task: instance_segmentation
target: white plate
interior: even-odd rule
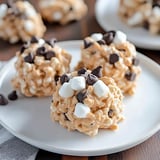
[[[119,0],[111,0],[113,1],[107,0],[97,0],[95,7],[96,18],[101,27],[106,31],[109,30],[120,30],[124,31],[127,35],[129,40],[134,43],[137,47],[149,49],[158,50],[160,49],[160,36],[151,35],[149,32],[141,27],[130,27],[123,23],[120,19],[117,13],[118,11]]]
[[[51,98],[31,98],[21,97],[16,101],[12,101],[6,106],[0,106],[0,123],[12,133],[16,136],[28,143],[40,148],[46,150],[53,152],[64,154],[84,156],[91,156],[107,154],[116,152],[124,150],[134,146],[142,142],[147,139],[154,134],[160,129],[160,100],[159,96],[160,86],[159,84],[160,80],[160,66],[148,58],[140,54],[137,54],[141,62],[142,73],[138,82],[138,86],[136,94],[132,97],[125,98],[125,109],[124,114],[126,118],[123,122],[119,124],[119,130],[114,132],[115,131],[110,131],[100,130],[99,134],[94,137],[90,137],[80,133],[76,131],[70,132],[60,126],[57,122],[53,123],[50,118],[50,104]],[[10,82],[11,78],[15,75],[15,71],[13,66],[16,59],[14,57],[9,63],[5,65],[5,66],[0,73],[0,92],[5,93],[6,96],[12,89]],[[80,58],[80,49],[81,41],[69,41],[59,43],[61,47],[65,48],[67,50],[73,55],[72,68]]]

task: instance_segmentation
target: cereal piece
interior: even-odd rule
[[[53,40],[49,41],[47,41],[33,37],[32,39],[23,45],[22,49],[18,52],[17,53],[17,60],[15,64],[16,70],[17,72],[15,77],[13,78],[12,83],[14,88],[18,90],[23,94],[30,97],[33,96],[51,96],[53,93],[58,80],[59,80],[59,76],[69,71],[69,67],[71,59],[71,57],[66,51],[62,49],[57,45],[55,41],[53,45]],[[61,76],[61,81],[66,82],[67,82],[66,78],[62,78]]]
[[[95,136],[98,132],[99,129],[109,129],[114,130],[118,128],[118,124],[123,118],[122,114],[123,108],[123,102],[122,104],[123,97],[121,91],[117,86],[112,78],[104,77],[103,76],[99,78],[92,74],[96,70],[103,67],[98,67],[92,70],[81,69],[77,71],[72,72],[68,75],[70,80],[67,82],[61,83],[61,77],[57,82],[56,90],[53,94],[53,99],[51,105],[51,116],[54,121],[58,121],[61,125],[69,130],[76,130],[90,136]],[[96,80],[95,84],[88,84],[87,79],[84,78],[89,76],[87,75],[93,75]],[[77,87],[78,86],[83,86],[84,81],[85,79],[85,87],[79,88],[72,88],[72,94],[69,96],[70,91],[67,91],[71,89],[71,83],[77,83]],[[65,85],[67,89],[64,89],[62,94],[62,89]],[[78,79],[81,77],[83,80]],[[78,84],[82,83],[81,85]]]
[[[6,99],[4,95],[0,94],[0,105],[7,105],[8,104],[8,100]]]
[[[19,40],[26,41],[30,40],[32,36],[42,37],[46,29],[46,28],[43,23],[41,16],[36,11],[31,4],[27,1],[16,1],[11,3],[6,4],[4,3],[0,4],[0,38],[1,38],[10,42],[11,43],[15,43],[19,41]]]
[[[84,40],[84,44],[81,49],[81,60],[77,66],[76,69],[83,68],[81,67],[87,68],[91,70],[96,67],[99,66],[99,68],[96,68],[96,71],[92,71],[92,74],[87,76],[87,83],[92,85],[97,81],[94,77],[95,74],[97,77],[101,77],[101,75],[111,77],[113,78],[123,93],[131,95],[135,93],[136,83],[138,77],[141,71],[140,67],[139,66],[139,61],[136,57],[136,50],[134,45],[127,41],[127,37],[123,32],[119,31],[108,31],[106,34],[102,35],[97,33],[93,35],[98,35],[98,37],[102,37],[102,39],[96,39],[96,40],[91,37],[86,37]],[[97,73],[100,71],[102,66],[102,73]]]
[[[120,17],[127,25],[132,26],[141,26],[148,30],[149,30],[150,33],[155,34],[160,34],[160,1],[158,0],[149,0],[143,1],[145,0],[121,0],[120,3],[119,7],[119,11],[118,13]]]
[[[43,18],[48,21],[51,22],[58,22],[63,25],[71,21],[75,20],[79,20],[86,15],[87,11],[87,6],[84,2],[83,0],[53,0],[55,1],[47,0],[39,0],[39,9],[41,13]]]

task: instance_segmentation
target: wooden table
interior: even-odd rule
[[[160,160],[160,131],[143,143],[137,146],[122,152],[117,153],[108,155],[93,157],[75,157],[56,154],[40,150],[37,156],[36,160],[50,160],[54,159],[59,160],[57,159],[68,160],[72,160],[76,159],[81,160],[88,160],[86,159],[95,160]],[[45,39],[49,39],[53,37],[56,37],[59,41],[68,40],[74,40],[81,39],[90,34],[96,32],[100,32],[105,33],[98,24],[95,18],[94,9],[95,0],[86,0],[87,5],[88,3],[89,10],[88,15],[83,19],[79,22],[73,22],[65,26],[61,26],[57,24],[50,24],[46,23],[47,27],[47,31],[45,35]],[[12,45],[8,43],[1,40],[0,41],[0,60],[8,60],[15,55],[15,52],[20,49],[21,43],[16,44]],[[158,51],[154,51],[141,49],[137,49],[137,50],[146,55],[155,61],[160,64],[160,50]],[[33,1],[31,2],[36,5],[36,1],[31,0]],[[1,3],[2,0],[0,0]]]

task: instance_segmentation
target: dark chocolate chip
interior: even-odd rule
[[[51,51],[47,51],[46,53],[45,51],[45,59],[47,60],[51,60],[52,57],[55,57],[55,52]]]
[[[105,44],[110,45],[113,41],[116,34],[116,32],[114,31],[110,31],[106,32],[107,33],[103,36],[103,40],[107,43]]]
[[[119,55],[115,53],[111,54],[109,58],[109,63],[111,64],[115,64],[118,60],[119,62]]]
[[[45,50],[46,52],[46,48],[43,46],[41,47],[39,47],[36,52],[36,55],[40,56],[44,56],[46,54]]]
[[[56,83],[59,79],[61,77],[59,75],[55,75],[54,79]]]
[[[20,51],[20,55],[21,54],[25,51],[26,47],[24,46],[23,45]]]
[[[153,9],[155,7],[160,7],[160,0],[153,0],[152,5]]]
[[[132,59],[132,63],[134,66],[138,66],[139,64],[139,59],[135,58]]]
[[[16,91],[15,90],[11,92],[8,96],[9,101],[10,100],[14,100],[13,101],[18,99],[18,96]]]
[[[55,43],[58,41],[54,38],[50,40],[46,40],[45,42],[53,48],[55,45]]]
[[[0,105],[7,105],[8,104],[8,100],[6,99],[4,95],[0,94]]]
[[[87,92],[88,91],[85,90],[81,91],[76,95],[77,101],[83,103],[83,101],[86,97],[87,99]]]
[[[60,83],[62,84],[69,81],[70,79],[68,75],[67,74],[63,74],[60,78]]]
[[[111,119],[113,117],[114,113],[114,112],[111,108],[108,112],[108,115]]]
[[[99,79],[102,75],[102,66],[100,66],[96,67],[96,68],[92,70],[91,74],[92,74],[98,77]]]
[[[24,61],[28,63],[34,63],[34,59],[32,55],[31,54],[30,52],[29,55],[28,54],[25,58],[24,56]]]
[[[85,49],[91,47],[89,46],[93,45],[93,42],[88,41],[84,39],[83,43],[84,41],[84,47]]]
[[[103,40],[100,40],[96,42],[101,45],[105,45],[107,43]]]
[[[38,43],[39,41],[37,37],[34,36],[32,37],[30,42],[33,43]]]
[[[144,29],[148,30],[149,28],[149,22],[148,21],[144,21],[143,25]]]
[[[132,72],[128,71],[125,75],[125,78],[129,81],[134,81],[136,78],[136,74]]]
[[[79,72],[77,72],[79,76],[86,73],[87,69],[85,68],[81,68],[81,69],[77,71]]]
[[[95,75],[91,74],[88,74],[87,79],[86,81],[88,85],[93,85],[98,79]]]

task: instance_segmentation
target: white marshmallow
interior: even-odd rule
[[[0,19],[1,19],[6,16],[8,8],[6,4],[1,4],[0,7]]]
[[[158,7],[154,7],[153,10],[153,15],[157,16],[158,18],[158,15],[160,19],[160,8]]]
[[[81,103],[77,103],[75,107],[74,115],[79,118],[86,118],[88,113],[90,112],[90,108],[87,106]]]
[[[124,33],[120,31],[116,31],[115,38],[114,36],[114,41],[112,41],[116,44],[120,44],[126,42],[127,38],[126,34],[124,34]]]
[[[86,87],[86,83],[85,78],[81,76],[76,76],[78,77],[73,77],[70,81],[71,87],[73,90],[77,90],[78,91],[84,89]]]
[[[32,32],[34,28],[34,23],[32,21],[28,20],[24,22],[24,27],[27,32]]]
[[[98,41],[102,39],[103,37],[104,36],[100,33],[95,33],[91,35],[91,39],[92,38],[96,41]]]
[[[40,47],[46,42],[42,39],[39,39],[38,42],[39,47]]]
[[[93,85],[94,91],[94,92],[99,98],[104,96],[108,96],[107,95],[109,91],[109,88],[108,87],[103,81],[99,80]]]
[[[142,22],[143,18],[143,15],[139,12],[135,13],[132,17],[130,17],[127,23],[132,26],[136,25]]]
[[[62,13],[57,11],[58,12],[54,12],[53,15],[53,19],[56,20],[60,20],[62,17]]]
[[[68,98],[73,96],[74,92],[71,87],[70,83],[65,82],[61,87],[59,90],[59,95],[64,98]]]

